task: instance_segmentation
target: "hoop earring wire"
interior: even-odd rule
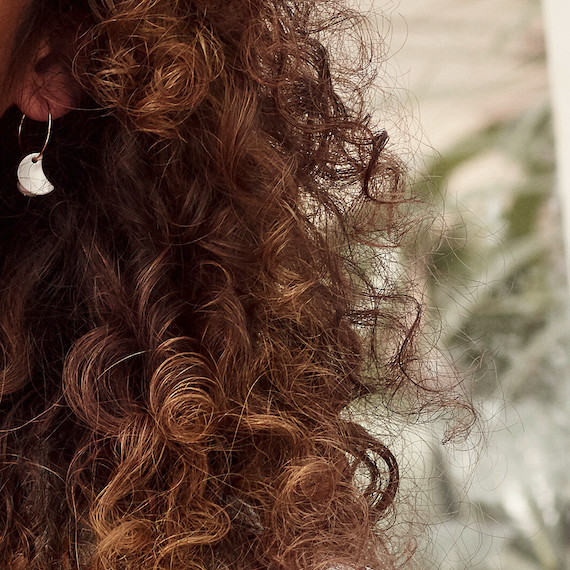
[[[17,172],[18,183],[17,184],[18,190],[24,195],[29,197],[46,195],[54,190],[54,186],[48,179],[43,169],[43,155],[50,139],[52,128],[52,115],[50,110],[48,116],[46,139],[40,152],[35,152],[28,154],[20,161]],[[23,114],[18,129],[18,143],[22,149],[21,137],[24,121],[27,115]]]

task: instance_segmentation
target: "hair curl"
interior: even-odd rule
[[[83,107],[57,122],[44,162],[57,191],[32,201],[14,192],[15,141],[6,135],[0,215],[0,340],[2,364],[2,398],[0,404],[0,566],[12,569],[258,569],[393,568],[409,554],[392,549],[389,529],[398,480],[397,462],[386,446],[349,419],[345,408],[360,395],[424,394],[422,402],[439,393],[422,380],[414,341],[422,306],[392,276],[391,255],[407,228],[401,164],[383,149],[385,138],[362,109],[360,90],[341,69],[332,69],[325,41],[338,28],[357,30],[361,20],[335,0],[34,0],[14,58],[24,58],[33,42],[45,38],[69,57],[69,68],[84,93]],[[16,111],[3,117],[3,133],[15,132]],[[371,277],[372,261],[384,268]]]

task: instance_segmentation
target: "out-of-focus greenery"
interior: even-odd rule
[[[554,152],[549,108],[545,105],[514,120],[500,122],[486,127],[428,165],[428,174],[418,182],[419,191],[442,202],[445,212],[445,227],[435,252],[427,258],[428,285],[435,312],[444,320],[442,343],[458,364],[474,378],[474,398],[483,415],[488,443],[474,469],[470,486],[464,481],[473,459],[461,453],[449,454],[436,445],[426,446],[427,464],[435,482],[431,498],[437,506],[429,516],[435,522],[431,553],[426,554],[422,568],[462,569],[561,570],[570,568],[570,460],[567,448],[570,411],[570,323],[561,229],[554,187]],[[467,172],[471,181],[472,194],[462,195],[462,204],[452,192],[454,179]],[[511,174],[501,179],[501,170]]]

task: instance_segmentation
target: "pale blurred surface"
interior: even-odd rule
[[[435,149],[442,153],[467,135],[499,119],[514,118],[530,108],[544,103],[548,96],[548,82],[544,57],[544,41],[540,6],[535,0],[401,0],[391,11],[390,19],[393,27],[391,50],[405,84],[418,100],[422,126]]]
[[[553,121],[556,140],[557,162],[557,189],[560,197],[566,252],[566,262],[568,281],[570,287],[570,159],[570,99],[570,36],[568,32],[568,26],[570,22],[570,2],[566,0],[543,0],[547,46],[548,63],[553,111]]]

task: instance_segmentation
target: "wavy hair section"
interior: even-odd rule
[[[2,363],[2,396],[0,407],[0,563],[10,569],[87,568],[95,570],[224,569],[318,570],[332,568],[393,568],[407,564],[413,545],[392,543],[394,508],[399,479],[397,461],[386,446],[343,414],[357,397],[375,395],[389,403],[400,393],[415,410],[452,401],[423,372],[416,344],[423,306],[394,275],[393,257],[410,224],[402,165],[383,148],[386,138],[361,108],[365,85],[358,85],[357,70],[334,67],[324,41],[339,30],[358,35],[361,18],[336,1],[246,0],[82,0],[67,4],[54,0],[34,1],[15,59],[24,57],[32,42],[51,30],[51,44],[71,54],[68,66],[85,93],[84,108],[59,121],[45,162],[57,191],[37,202],[12,192],[10,141],[6,142],[0,233],[0,340]],[[18,117],[9,113],[2,119],[9,133]],[[74,38],[71,51],[62,38]]]

